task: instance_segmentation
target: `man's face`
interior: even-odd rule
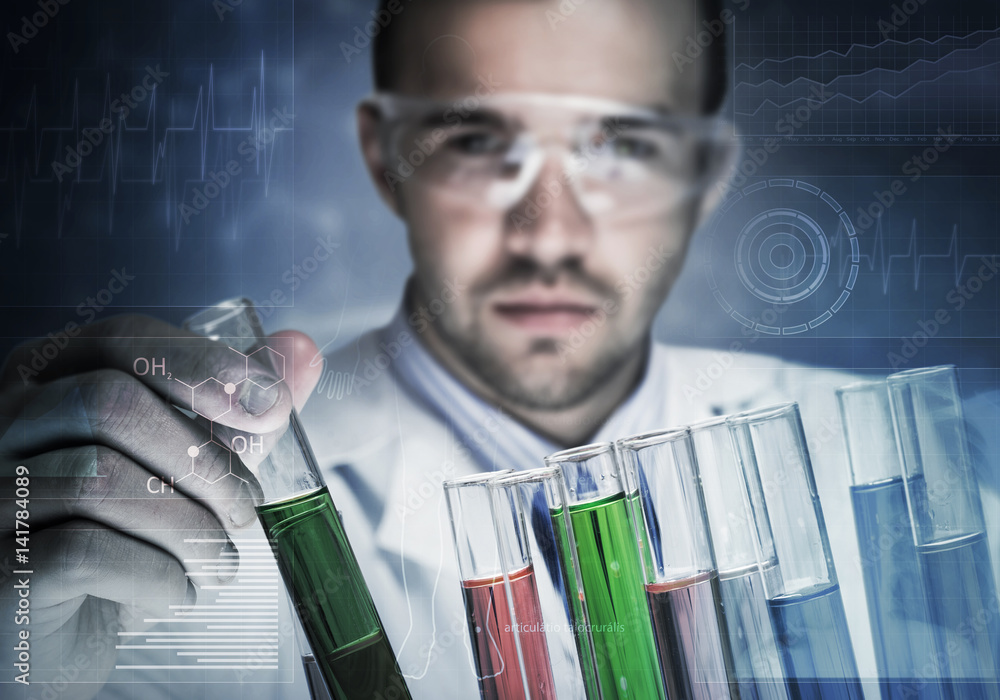
[[[481,199],[460,198],[447,188],[421,186],[420,174],[398,185],[397,206],[407,225],[415,264],[413,310],[428,309],[423,316],[431,344],[504,399],[533,410],[565,409],[592,395],[614,371],[642,354],[650,325],[679,272],[697,216],[699,197],[682,198],[673,206],[637,216],[595,216],[568,185],[559,149],[544,149],[545,159],[536,181],[519,200],[498,209]],[[564,15],[556,2],[508,1],[448,3],[442,9],[428,9],[410,24],[409,47],[425,47],[422,61],[407,61],[398,90],[411,96],[449,100],[490,90],[496,96],[518,93],[586,96],[653,108],[677,115],[698,115],[705,88],[704,60],[679,73],[671,57],[696,25],[695,2],[586,0]],[[573,112],[540,108],[523,117],[542,139],[557,140],[573,124]]]

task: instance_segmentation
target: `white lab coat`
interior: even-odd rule
[[[311,397],[302,417],[389,636],[415,700],[467,700],[478,696],[450,527],[441,484],[444,479],[482,471],[443,421],[397,379],[378,344],[385,338],[373,332],[326,358],[327,394]],[[672,388],[649,413],[667,424],[642,426],[642,430],[679,426],[722,414],[797,399],[812,449],[814,469],[840,577],[853,640],[863,676],[876,676],[848,492],[848,470],[833,390],[854,380],[850,374],[797,366],[759,355],[655,345],[656,362],[663,362]],[[366,385],[349,394],[328,397],[334,378],[353,374],[364,377]],[[381,368],[367,362],[382,354]]]

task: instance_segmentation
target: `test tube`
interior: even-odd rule
[[[754,522],[755,543],[769,610],[790,693],[793,698],[838,699],[863,699],[844,609],[797,404],[791,403],[738,414],[727,419],[738,455]]]
[[[304,674],[311,700],[332,700],[332,696],[321,669],[303,628],[296,614],[293,619],[296,641],[300,650]]]
[[[525,549],[521,530],[524,524],[506,514],[496,518],[489,482],[496,476],[512,473],[506,470],[475,475],[445,481],[443,485],[450,516],[470,634],[481,694],[484,700],[550,700],[555,698],[554,683],[540,619],[541,615],[534,570]],[[515,549],[506,558],[512,565],[508,570],[501,559],[501,549],[509,545]],[[498,530],[515,529],[501,544]]]
[[[564,503],[558,490],[562,485],[559,469],[544,467],[495,477],[489,482],[493,498],[494,516],[500,548],[501,563],[513,586],[513,573],[530,568],[539,605],[537,614],[525,599],[529,597],[512,592],[514,612],[521,630],[530,631],[533,619],[542,632],[554,683],[553,697],[563,699],[600,698],[592,643],[585,624],[586,616],[579,593],[581,589],[578,572],[571,562],[562,561],[558,556],[567,533],[564,517],[553,519],[551,513]],[[533,674],[528,666],[529,656],[522,641],[528,678],[540,678],[542,674]]]
[[[411,698],[338,514],[294,409],[287,429],[255,471],[266,500],[256,509],[266,534],[316,660],[332,695],[338,700],[349,700],[360,697]],[[238,299],[224,302],[188,318],[184,325],[187,329],[223,343],[245,355],[255,354],[263,361],[273,361],[275,351],[269,351],[258,317],[250,300]]]
[[[565,559],[575,558],[579,570],[597,666],[599,684],[605,700],[664,700],[666,692],[659,672],[651,622],[646,604],[640,560],[623,478],[611,443],[598,443],[556,453],[545,458],[546,465],[560,468],[564,480],[566,501],[565,509],[553,512],[553,518],[562,518],[568,511],[572,550],[563,552]]]
[[[786,700],[789,696],[769,614],[752,533],[753,521],[739,465],[725,415],[689,426],[696,464],[700,476],[719,577],[719,585],[733,660],[733,665],[741,696],[745,700]],[[765,563],[766,568],[774,567],[775,561]]]
[[[945,670],[956,697],[992,700],[1000,699],[1000,603],[992,574],[991,559],[978,483],[971,461],[955,366],[941,366],[902,372],[888,376],[892,415],[903,466],[903,477],[915,545],[937,643],[937,661]]]
[[[836,394],[844,428],[851,482],[850,491],[859,546],[859,563],[864,583],[881,690],[882,700],[905,700],[909,698],[936,700],[945,698],[932,661],[935,650],[912,530],[890,409],[887,385],[884,379],[850,384],[837,390]]]
[[[615,443],[634,509],[633,514],[649,612],[652,622],[660,669],[668,697],[695,700],[717,700],[740,697],[734,674],[732,658],[704,501],[688,430],[683,428],[620,439]]]

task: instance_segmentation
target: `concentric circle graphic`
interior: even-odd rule
[[[792,179],[772,179],[752,184],[732,194],[722,205],[707,239],[705,269],[714,296],[729,316],[748,328],[771,335],[793,335],[813,329],[830,319],[847,302],[857,277],[860,259],[856,231],[846,212],[832,196],[809,183]],[[834,260],[834,247],[851,252],[844,261]],[[833,239],[841,246],[831,245]]]
[[[790,303],[808,297],[821,286],[829,269],[830,257],[829,244],[819,225],[810,217],[800,212],[788,209],[773,209],[759,215],[747,224],[739,234],[735,254],[736,270],[747,289],[761,300],[777,303]]]

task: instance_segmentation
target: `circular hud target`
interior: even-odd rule
[[[726,313],[746,327],[771,335],[791,335],[815,328],[831,318],[847,301],[858,275],[859,251],[855,229],[846,213],[833,197],[813,185],[792,179],[774,179],[756,183],[732,194],[721,206],[707,239],[705,267],[712,292]]]
[[[791,303],[808,297],[822,285],[830,268],[830,252],[828,240],[817,223],[808,215],[792,209],[774,209],[760,214],[750,221],[740,232],[735,251],[735,268],[746,289],[762,300],[777,303]]]

